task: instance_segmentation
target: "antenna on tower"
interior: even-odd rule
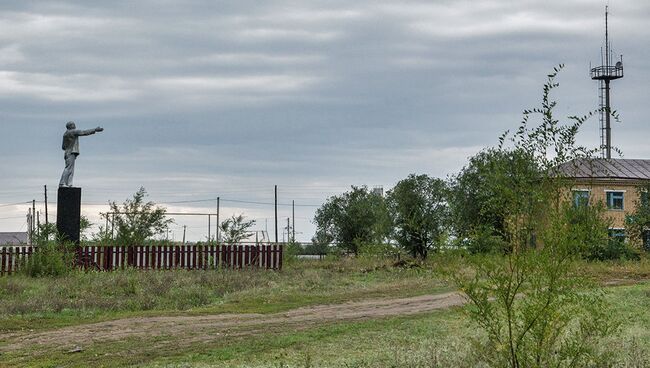
[[[602,65],[590,69],[591,80],[599,80],[599,99],[600,123],[601,157],[611,159],[611,115],[610,92],[610,81],[623,78],[624,74],[623,72],[622,55],[617,63],[612,66],[612,58],[609,40],[608,17],[608,6],[605,7],[605,51],[601,50],[601,55]]]

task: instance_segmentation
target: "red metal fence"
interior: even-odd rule
[[[76,258],[78,267],[85,270],[91,270],[110,271],[130,267],[144,270],[197,269],[233,269],[256,268],[281,270],[282,266],[283,250],[282,245],[212,245],[208,246],[186,245],[171,245],[167,246],[84,246],[77,249]],[[7,247],[0,248],[0,275],[9,274],[17,271],[21,264],[33,254],[38,251],[37,247],[27,246]]]

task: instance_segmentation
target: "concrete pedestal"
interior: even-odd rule
[[[60,235],[67,241],[73,242],[78,247],[80,243],[80,227],[81,205],[81,188],[69,187],[59,187],[58,191],[57,208],[57,229]]]

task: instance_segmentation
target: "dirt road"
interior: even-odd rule
[[[243,336],[271,330],[304,329],[318,324],[335,322],[417,314],[464,304],[464,298],[457,292],[436,295],[429,295],[407,298],[370,300],[332,305],[320,305],[300,308],[281,313],[271,314],[230,314],[186,316],[149,317],[129,318],[62,328],[44,332],[23,332],[7,334],[0,337],[0,352],[12,352],[28,348],[35,348],[40,351],[70,349],[76,346],[87,347],[97,343],[135,338],[143,340],[160,341],[168,340],[178,346],[200,342],[209,342],[229,336]]]

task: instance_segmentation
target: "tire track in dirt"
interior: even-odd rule
[[[316,305],[273,314],[230,314],[183,316],[137,317],[73,326],[42,332],[23,332],[6,334],[0,338],[0,352],[13,352],[29,348],[36,348],[42,352],[53,349],[68,349],[74,346],[88,347],[94,344],[133,338],[148,340],[167,336],[182,345],[186,342],[206,342],[216,340],[225,336],[244,336],[278,328],[287,329],[301,329],[319,324],[397,316],[407,316],[462,305],[466,302],[464,298],[458,291],[442,294],[393,299],[378,299],[330,305]],[[185,336],[187,341],[182,341]]]

